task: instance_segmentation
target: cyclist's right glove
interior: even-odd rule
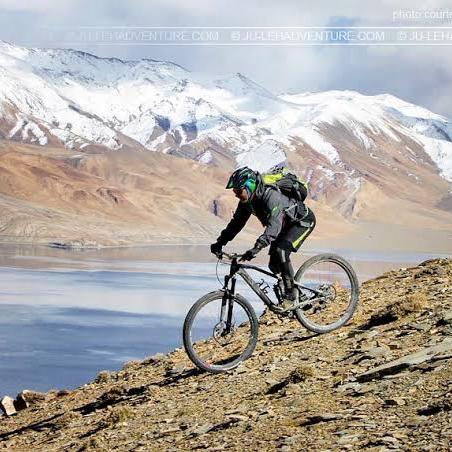
[[[262,248],[259,246],[255,245],[253,248],[245,252],[242,256],[241,261],[249,261],[255,258],[257,254],[261,251]]]
[[[218,257],[220,257],[222,254],[222,250],[223,246],[221,243],[217,242],[216,242],[210,245],[211,254],[212,253]]]

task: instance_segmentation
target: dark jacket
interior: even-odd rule
[[[241,231],[252,214],[256,215],[260,222],[265,228],[264,232],[256,241],[255,246],[262,248],[267,246],[278,236],[282,229],[284,222],[289,222],[295,218],[302,218],[307,212],[306,208],[303,203],[290,199],[274,187],[263,184],[262,179],[258,176],[258,182],[256,190],[251,200],[245,203],[239,202],[232,219],[219,236],[218,242],[224,245],[228,242],[234,239],[237,234]]]

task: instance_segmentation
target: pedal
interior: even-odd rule
[[[302,306],[300,302],[294,304],[288,308],[284,308],[281,306],[277,305],[273,307],[274,311],[279,314],[286,314],[291,313]]]

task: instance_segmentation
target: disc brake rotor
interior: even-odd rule
[[[213,331],[213,337],[218,344],[222,345],[226,345],[230,342],[233,337],[235,330],[234,322],[232,322],[231,328],[229,332],[226,332],[226,323],[223,321],[221,321],[215,325]]]

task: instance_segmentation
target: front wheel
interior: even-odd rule
[[[250,357],[256,345],[258,337],[258,320],[254,310],[248,301],[238,294],[230,296],[223,291],[217,291],[208,294],[199,299],[191,308],[186,317],[183,329],[183,339],[185,350],[193,363],[202,370],[217,373],[228,371],[234,369],[244,360]]]
[[[340,256],[333,254],[321,254],[308,259],[299,269],[294,278],[299,290],[300,298],[302,307],[295,311],[296,317],[303,326],[316,333],[326,333],[334,330],[342,326],[350,320],[357,307],[359,298],[359,283],[355,272],[349,263]]]

